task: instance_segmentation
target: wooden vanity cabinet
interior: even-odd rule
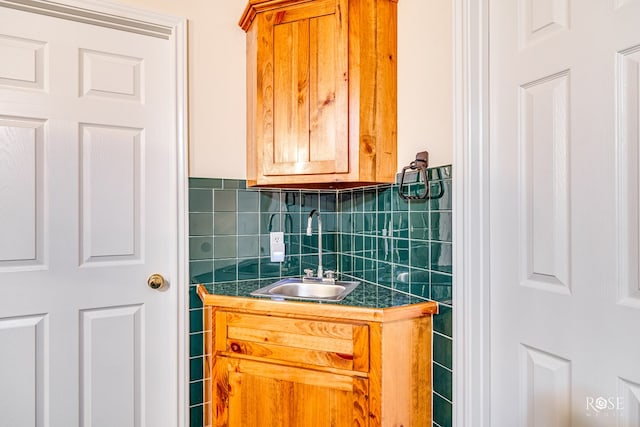
[[[214,347],[215,358],[212,371],[213,406],[217,417],[215,426],[342,426],[365,425],[369,413],[367,404],[368,382],[366,371],[368,367],[367,326],[363,325],[250,314],[221,309],[214,313]]]
[[[205,340],[205,426],[280,427],[288,426],[311,427],[346,426],[431,426],[431,315],[437,311],[437,304],[429,302],[396,309],[384,310],[302,303],[265,301],[234,297],[206,295],[204,312]]]
[[[396,65],[397,39],[397,0],[250,0],[239,24],[247,33],[247,184],[253,186],[275,186],[342,187],[394,181],[397,163],[397,69]]]

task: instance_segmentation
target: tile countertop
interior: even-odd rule
[[[437,314],[437,303],[419,298],[385,287],[366,282],[362,282],[348,295],[342,301],[323,301],[275,300],[268,298],[251,296],[250,293],[260,288],[268,285],[280,279],[271,278],[271,279],[252,280],[201,285],[198,292],[201,298],[207,304],[206,298],[217,297],[240,297],[269,302],[284,304],[328,304],[333,306],[354,307],[368,309],[390,309],[418,305],[422,306],[433,314]]]

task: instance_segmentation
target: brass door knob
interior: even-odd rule
[[[150,288],[156,290],[161,290],[166,288],[167,287],[167,283],[163,276],[160,274],[155,273],[150,276],[149,277],[147,283]]]

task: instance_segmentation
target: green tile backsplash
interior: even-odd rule
[[[433,353],[434,357],[434,426],[451,427],[452,412],[452,308],[451,303],[452,256],[451,166],[429,169],[431,200],[407,202],[399,197],[396,185],[384,185],[361,189],[326,191],[265,189],[247,189],[245,180],[189,178],[190,258],[190,410],[192,427],[202,427],[202,366],[202,304],[194,291],[197,283],[237,287],[237,281],[302,275],[304,268],[317,268],[317,220],[313,220],[313,236],[305,236],[308,215],[314,208],[321,211],[323,226],[323,266],[374,284],[404,292],[409,296],[440,301],[440,314],[434,317]],[[271,263],[269,256],[269,235],[270,231],[284,231],[287,257],[283,263]],[[423,191],[421,184],[412,183],[404,189],[412,195]]]

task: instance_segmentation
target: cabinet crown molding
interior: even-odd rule
[[[239,25],[245,32],[249,29],[255,17],[259,13],[275,9],[310,2],[314,0],[249,0],[240,20]]]
[[[314,0],[249,0],[241,17],[238,24],[246,33],[251,25],[257,13],[263,12],[279,8],[298,4],[307,3]],[[393,3],[398,3],[398,0],[387,0]]]

